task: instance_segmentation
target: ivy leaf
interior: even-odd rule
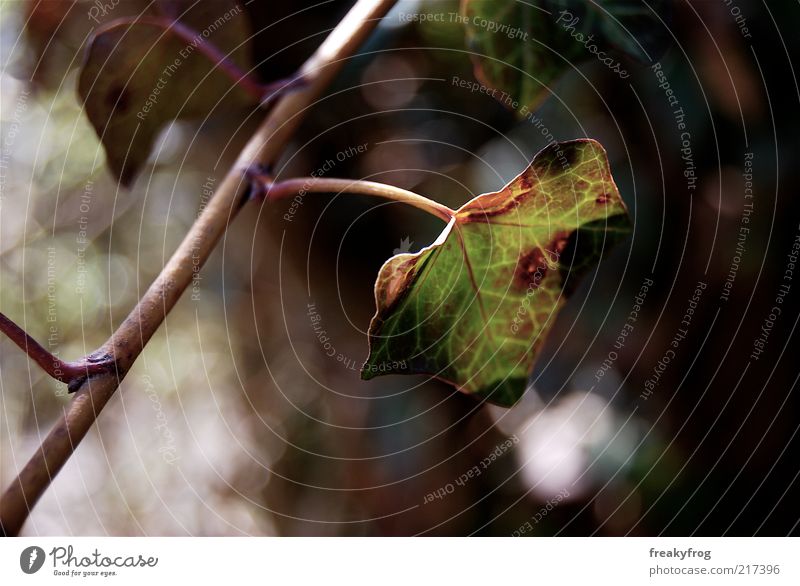
[[[476,77],[484,84],[506,94],[511,99],[504,99],[502,93],[496,96],[506,105],[517,100],[516,112],[521,116],[537,108],[550,92],[549,88],[564,73],[580,63],[593,60],[601,62],[615,75],[625,78],[630,75],[619,56],[626,55],[643,62],[654,61],[667,46],[668,27],[660,21],[669,17],[667,0],[652,0],[649,8],[637,0],[538,0],[534,3],[520,0],[461,0],[468,47],[477,54],[472,56]]]
[[[99,26],[115,19],[143,14],[152,15],[158,13],[158,4],[150,0],[135,0],[92,2],[73,0],[25,0],[22,19],[28,43],[29,58],[11,66],[21,67],[19,75],[29,77],[38,85],[55,91],[60,87],[67,72],[78,66],[89,35]]]
[[[375,287],[377,311],[369,327],[370,354],[361,372],[364,379],[387,373],[425,373],[451,383],[462,391],[508,407],[521,397],[543,341],[580,277],[597,264],[604,253],[630,232],[627,211],[611,175],[605,151],[597,141],[585,139],[561,143],[553,143],[536,155],[529,167],[500,191],[481,195],[462,206],[434,244],[415,254],[400,254],[389,259],[380,270]]]
[[[217,0],[213,2],[196,2],[192,0],[172,0],[165,4],[170,14],[181,15],[177,22],[171,16],[127,18],[112,22],[98,29],[89,45],[80,74],[78,90],[89,118],[103,144],[110,169],[123,185],[129,185],[148,158],[153,142],[163,126],[174,119],[200,118],[213,111],[223,111],[256,103],[255,98],[225,75],[220,64],[208,55],[217,52],[229,66],[245,72],[250,70],[249,24],[245,12],[235,0]]]

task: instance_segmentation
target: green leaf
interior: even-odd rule
[[[254,98],[228,78],[215,61],[201,50],[203,43],[225,56],[232,66],[246,72],[250,70],[249,24],[245,11],[233,0],[218,0],[211,2],[173,1],[164,4],[172,14],[181,15],[176,28],[169,16],[119,20],[98,29],[88,48],[80,75],[78,91],[85,104],[85,110],[105,149],[109,167],[122,184],[129,185],[147,159],[156,136],[165,124],[175,119],[201,118],[213,111],[223,112],[255,103]]]
[[[537,108],[549,94],[553,84],[563,73],[586,61],[597,61],[622,78],[630,75],[620,58],[621,53],[646,63],[657,58],[667,45],[668,28],[660,21],[668,16],[667,0],[653,0],[650,4],[652,10],[637,0],[536,0],[532,2],[517,0],[463,0],[462,7],[468,45],[474,53],[475,75],[485,85],[499,90],[520,104],[514,109],[521,116]],[[509,106],[501,94],[495,96]]]
[[[376,311],[369,328],[370,353],[361,373],[365,380],[380,374],[427,373],[454,385],[460,390],[508,407],[522,396],[537,355],[562,306],[582,275],[593,268],[608,249],[629,233],[629,217],[612,178],[604,149],[596,141],[585,139],[552,144],[537,154],[529,167],[500,191],[481,195],[462,206],[434,244],[417,253],[395,255],[382,266],[375,285]]]

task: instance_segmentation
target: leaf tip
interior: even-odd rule
[[[365,362],[361,367],[360,372],[360,379],[365,381],[370,380],[375,377],[375,373],[371,371],[368,367],[369,362]]]

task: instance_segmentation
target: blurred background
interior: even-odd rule
[[[651,67],[625,62],[632,76],[623,81],[595,61],[581,64],[558,81],[534,119],[520,120],[490,97],[455,86],[452,78],[474,79],[461,24],[411,21],[404,14],[458,12],[458,2],[402,0],[307,118],[275,171],[278,177],[306,176],[332,160],[327,176],[371,179],[410,189],[454,207],[513,178],[548,141],[592,136],[607,148],[615,179],[636,223],[633,235],[586,278],[558,319],[522,401],[510,410],[484,405],[424,376],[390,376],[362,382],[357,371],[367,355],[366,329],[374,310],[372,287],[380,265],[396,251],[416,251],[435,240],[443,226],[412,208],[353,196],[308,195],[286,221],[289,202],[252,206],[237,218],[213,257],[146,349],[92,430],[34,510],[23,531],[42,535],[781,535],[798,533],[800,485],[795,301],[800,288],[790,252],[799,233],[800,209],[790,185],[798,184],[799,86],[793,64],[800,40],[792,27],[800,15],[796,2],[673,2],[669,30],[673,42],[659,62],[685,113],[696,180],[691,181],[673,111]],[[117,187],[104,165],[104,153],[76,98],[77,67],[94,22],[86,17],[94,2],[0,2],[2,172],[0,200],[0,309],[62,358],[75,359],[102,344],[156,276],[263,115],[255,111],[220,112],[204,125],[181,121],[164,130],[146,168],[129,190]],[[70,399],[7,339],[0,339],[0,485],[7,487]],[[268,81],[293,73],[345,13],[351,2],[286,2],[247,3],[259,76]],[[142,3],[121,1],[106,19],[139,12]]]

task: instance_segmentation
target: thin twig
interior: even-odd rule
[[[447,206],[410,191],[390,185],[369,181],[331,178],[294,178],[271,183],[267,178],[262,178],[264,194],[268,200],[276,200],[310,192],[323,193],[348,193],[375,196],[407,204],[427,212],[441,219],[447,224],[454,216],[456,212]]]
[[[152,26],[164,30],[166,34],[173,35],[210,61],[218,70],[263,107],[271,103],[280,93],[296,89],[310,81],[300,76],[294,76],[267,83],[260,82],[256,75],[239,67],[230,56],[225,54],[215,45],[207,40],[203,35],[181,21],[166,17],[141,15],[136,17],[124,17],[113,21],[98,28],[95,32],[95,36],[105,33],[114,29],[142,25]]]
[[[92,375],[108,372],[114,368],[109,356],[88,356],[76,362],[67,362],[63,361],[48,351],[19,326],[5,315],[0,312],[0,331],[6,335],[49,375],[58,381],[69,384]]]
[[[191,281],[199,259],[201,265],[205,262],[244,201],[243,195],[248,187],[244,177],[246,170],[258,165],[272,164],[286,145],[308,109],[341,69],[346,59],[350,57],[396,0],[359,0],[304,65],[299,74],[309,80],[308,85],[294,93],[282,96],[240,154],[237,161],[160,274],[130,314],[106,343],[95,355],[107,354],[113,357],[116,368],[113,372],[92,376],[82,382],[68,408],[27,464],[0,499],[0,532],[7,535],[17,535],[30,511],[95,421],[96,417],[118,387],[124,376]]]

